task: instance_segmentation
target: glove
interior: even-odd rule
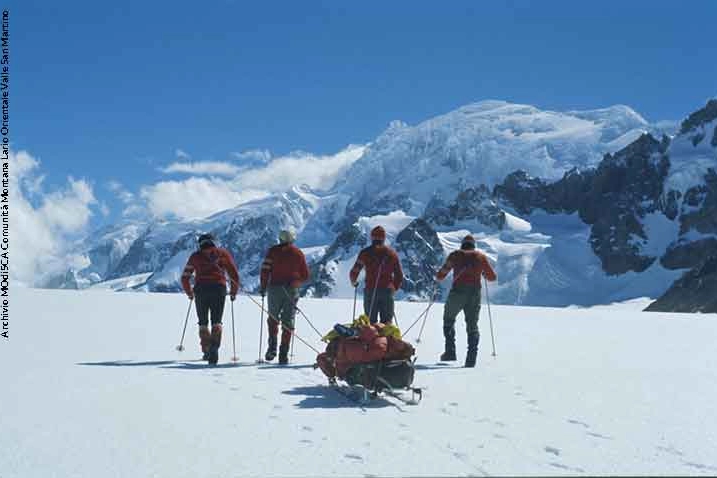
[[[260,289],[260,293],[261,297],[265,297],[266,293],[266,290],[264,289]]]
[[[356,281],[357,282],[352,282],[351,284],[354,288],[358,287],[359,283]]]
[[[194,299],[194,295],[193,293],[189,293],[188,295],[187,293],[187,296],[190,301]]]
[[[232,302],[236,300],[236,296],[237,295],[233,294],[231,296],[230,294],[230,299]]]

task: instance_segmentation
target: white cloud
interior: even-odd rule
[[[245,164],[254,165],[262,165],[267,163],[271,160],[272,156],[270,152],[267,150],[252,149],[254,150],[248,150],[241,152],[234,152],[230,153],[232,157],[236,160]]]
[[[124,188],[122,184],[116,181],[111,181],[107,183],[108,189],[115,194],[118,198],[123,204],[128,205],[135,201],[135,195]]]
[[[184,181],[165,181],[141,188],[140,195],[147,203],[149,209],[152,214],[159,217],[175,217],[181,219],[187,219],[202,218],[217,212],[237,206],[239,203],[264,196],[264,193],[253,191],[240,192],[233,188],[229,182],[213,178],[190,178]]]
[[[196,175],[181,181],[164,181],[143,187],[139,195],[144,204],[133,208],[133,212],[147,211],[156,217],[187,219],[202,218],[251,200],[260,198],[272,193],[283,192],[296,185],[305,184],[315,189],[323,190],[330,189],[341,175],[362,155],[365,147],[352,145],[334,155],[319,156],[306,153],[293,153],[289,155],[272,159],[268,164],[263,162],[259,166],[239,168],[231,164],[216,162],[175,163],[163,169],[164,172],[182,172]],[[244,159],[259,158],[270,158],[269,152],[254,152],[238,153],[245,154]],[[217,177],[223,174],[234,177],[230,179]],[[213,177],[199,177],[199,175],[209,175]]]
[[[182,160],[190,160],[191,156],[187,153],[181,149],[177,148],[175,151],[175,155],[177,159]]]
[[[319,156],[307,153],[295,153],[282,157],[275,158],[263,168],[252,169],[241,173],[235,184],[240,188],[251,188],[277,192],[285,191],[295,185],[306,184],[315,189],[323,190],[330,189],[341,175],[364,153],[365,146],[351,145],[334,155]]]
[[[45,194],[42,189],[42,176],[37,172],[41,163],[25,151],[11,152],[10,162],[13,166],[11,178],[11,197],[12,211],[10,219],[12,233],[11,242],[12,252],[11,274],[15,282],[33,286],[47,274],[59,272],[58,267],[64,267],[67,263],[64,256],[68,241],[74,236],[84,231],[92,214],[91,208],[96,202],[91,185],[86,181],[69,178],[65,188]]]
[[[144,206],[138,203],[135,195],[127,190],[120,182],[112,180],[106,184],[107,189],[114,193],[117,198],[124,204],[125,208],[122,213],[124,217],[137,216],[143,216],[147,214]]]
[[[203,162],[175,162],[164,168],[160,169],[160,171],[166,174],[175,173],[181,173],[197,175],[209,175],[234,176],[239,172],[239,168],[233,164],[224,162],[205,161]]]

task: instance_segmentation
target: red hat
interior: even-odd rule
[[[475,240],[473,236],[469,234],[465,236],[462,241],[462,244],[467,244],[467,243],[475,245]]]
[[[386,233],[383,227],[379,226],[375,226],[371,231],[371,240],[377,240],[384,241],[386,237]]]

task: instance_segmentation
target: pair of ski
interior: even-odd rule
[[[329,378],[329,385],[330,387],[346,398],[362,406],[369,404],[374,399],[389,397],[396,399],[406,405],[418,405],[422,398],[422,388],[412,387],[402,391],[393,388],[379,377],[385,387],[379,391],[375,390],[371,390],[361,385],[351,385],[339,383],[335,378]],[[411,392],[411,397],[407,396],[407,392]]]

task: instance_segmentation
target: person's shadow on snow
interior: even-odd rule
[[[122,360],[117,360],[113,361],[91,362],[81,362],[76,365],[91,366],[118,367],[126,367],[149,366],[159,366],[170,365],[176,363],[175,361],[144,361]]]

